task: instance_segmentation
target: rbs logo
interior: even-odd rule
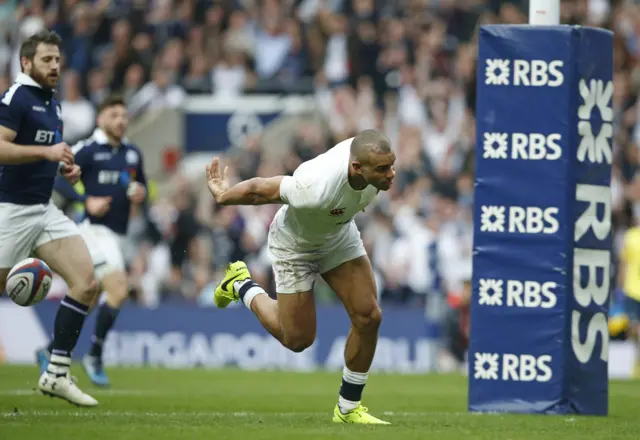
[[[509,158],[517,160],[558,160],[561,156],[562,150],[559,144],[562,140],[561,134],[557,133],[546,135],[539,133],[511,133],[513,134],[495,132],[483,133],[483,158],[488,159],[505,159]]]
[[[585,364],[597,356],[603,363],[608,361],[609,334],[606,308],[609,301],[611,253],[611,214],[612,210],[611,191],[607,181],[594,181],[584,178],[576,187],[575,200],[583,210],[575,219],[574,228],[573,284],[574,306],[571,316],[571,343],[574,355],[579,362]],[[579,90],[583,103],[578,109],[578,131],[580,138],[576,162],[582,166],[594,164],[609,165],[606,169],[609,176],[611,172],[610,166],[612,157],[611,122],[613,113],[611,103],[613,88],[612,82],[592,79],[588,82],[582,78],[579,83]],[[592,116],[598,109],[603,121],[598,135],[594,135],[591,125]],[[595,351],[600,340],[599,353]]]
[[[557,283],[549,281],[542,283],[531,281],[507,280],[479,278],[478,301],[478,305],[493,306],[503,306],[521,308],[541,308],[546,309],[553,308],[557,303],[557,298],[555,290],[557,289]]]
[[[589,313],[588,308],[593,308],[592,304],[604,308],[609,300],[610,276],[610,251],[606,249],[594,249],[575,247],[574,252],[573,269],[574,273],[573,290],[576,308],[572,312],[571,320],[572,338],[572,348],[577,359],[582,363],[587,363],[593,356],[598,338],[602,341],[599,356],[602,361],[608,361],[608,350],[609,334],[607,318],[604,312]],[[611,195],[609,187],[584,184],[578,184],[576,192],[576,201],[588,203],[588,208],[576,219],[574,241],[578,246],[584,236],[590,232],[598,240],[605,243],[611,231]],[[586,337],[581,336],[581,321],[587,323],[586,332]]]
[[[485,59],[485,85],[509,85],[531,87],[540,87],[544,86],[553,87],[558,87],[562,85],[564,81],[564,76],[561,70],[565,63],[561,60],[555,60],[548,62],[543,60],[499,59]]]
[[[549,355],[534,356],[530,354],[513,354],[505,353],[501,355],[497,353],[486,353],[476,352],[474,362],[474,378],[484,380],[494,380],[528,382],[547,382],[552,379],[553,373],[550,365],[553,358]]]
[[[542,208],[534,206],[524,207],[514,206],[508,207],[508,212],[505,206],[485,205],[481,205],[481,225],[480,230],[483,232],[502,232],[536,234],[555,234],[559,229],[559,222],[557,218],[559,211],[557,207]]]
[[[35,141],[36,143],[45,144],[53,144],[55,137],[55,132],[51,131],[43,130],[38,130],[36,133]]]
[[[550,365],[552,359],[550,355],[544,355],[537,357],[527,354],[518,355],[512,354],[503,354],[502,371],[502,380],[530,382],[534,381],[539,382],[548,382],[552,376],[552,372]]]

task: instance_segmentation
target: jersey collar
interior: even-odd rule
[[[106,134],[102,129],[98,128],[96,128],[93,133],[92,137],[94,141],[100,144],[106,145],[110,145],[109,140]],[[126,137],[121,140],[121,146],[128,142],[127,138]]]
[[[50,99],[56,96],[56,89],[45,89],[32,78],[28,75],[21,72],[16,77],[15,82],[25,86],[37,88],[43,92],[46,99]]]
[[[42,89],[42,86],[39,84],[28,75],[22,72],[17,75],[15,82],[22,85],[34,87]]]
[[[109,141],[107,136],[105,132],[99,128],[96,128],[93,133],[91,137],[95,140],[94,141],[100,144],[109,144]]]

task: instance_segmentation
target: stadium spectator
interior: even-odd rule
[[[62,117],[65,122],[63,140],[70,145],[74,144],[80,140],[88,137],[94,131],[96,113],[94,107],[91,102],[82,96],[80,78],[79,73],[73,70],[68,70],[63,75],[63,83],[61,89],[63,99],[61,101]]]

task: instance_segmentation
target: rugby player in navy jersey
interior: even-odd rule
[[[80,176],[80,167],[75,164],[72,149],[62,141],[63,125],[60,106],[54,93],[60,76],[60,38],[56,33],[44,30],[22,42],[19,53],[22,73],[18,75],[16,81],[0,98],[0,293],[5,291],[7,274],[15,263],[32,255],[45,261],[53,271],[62,276],[69,287],[69,292],[61,302],[55,318],[51,356],[47,369],[41,373],[38,386],[42,393],[63,399],[80,406],[95,406],[99,402],[80,390],[70,376],[71,353],[76,344],[90,305],[98,293],[98,287],[88,249],[77,226],[50,202],[55,179],[59,171],[69,182],[76,182]]]
[[[85,190],[81,194],[65,179],[57,179],[54,189],[67,199],[84,204],[86,217],[79,227],[89,248],[97,277],[106,296],[106,301],[98,307],[95,332],[92,337],[93,344],[88,355],[83,358],[82,364],[91,381],[97,386],[109,386],[109,381],[104,369],[102,359],[103,344],[116,319],[121,306],[128,296],[127,276],[122,250],[126,237],[132,203],[143,203],[146,197],[146,182],[140,150],[124,137],[128,124],[127,110],[123,98],[115,95],[104,100],[98,108],[97,127],[91,137],[76,144],[72,149],[75,155],[75,163],[80,166],[82,173],[81,181]],[[46,368],[51,347],[47,350],[41,350],[38,354],[41,371]]]

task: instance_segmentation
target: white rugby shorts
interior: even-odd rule
[[[301,245],[299,241],[295,241],[295,233],[274,222],[270,228],[268,236],[268,250],[272,263],[277,293],[284,294],[312,291],[317,274],[322,274],[346,262],[367,255],[358,228],[352,221],[341,234],[323,245],[313,248]]]
[[[33,255],[34,251],[42,245],[55,240],[80,234],[77,225],[63,213],[60,209],[50,202],[49,204],[21,205],[10,203],[0,203],[0,268],[9,269],[18,262]]]
[[[80,232],[87,246],[96,272],[96,276],[99,280],[116,270],[125,271],[125,264],[122,249],[125,238],[103,225],[91,224],[89,220],[85,220],[79,225]]]

